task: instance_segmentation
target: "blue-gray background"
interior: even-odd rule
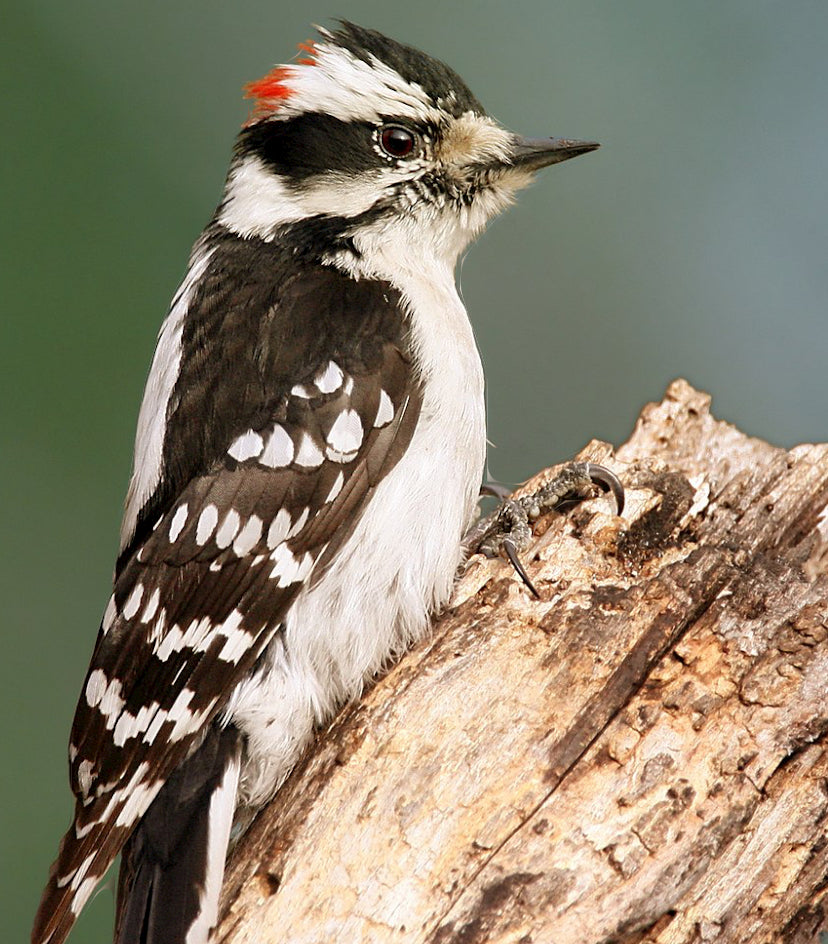
[[[3,628],[0,685],[3,719],[0,938],[23,941],[47,870],[70,815],[64,752],[72,713],[108,589],[137,408],[158,325],[182,272],[189,248],[217,201],[232,140],[246,112],[239,87],[294,54],[295,43],[312,35],[308,23],[340,15],[387,32],[450,62],[500,121],[527,134],[598,138],[602,150],[549,171],[471,251],[462,268],[462,286],[487,367],[492,475],[513,482],[571,454],[593,436],[623,442],[641,406],[679,375],[712,392],[716,413],[780,445],[827,439],[828,189],[825,170],[828,147],[828,6],[822,1],[725,0],[718,3],[665,3],[661,0],[518,0],[495,2],[340,0],[333,6],[253,0],[124,4],[93,0],[6,0],[0,54],[2,82],[2,341],[0,345]],[[72,938],[75,944],[105,940],[111,913],[111,887],[94,899]]]

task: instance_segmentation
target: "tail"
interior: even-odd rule
[[[118,887],[114,944],[206,944],[218,918],[218,908],[228,842],[233,819],[241,756],[241,737],[234,727],[223,729],[213,726],[206,740],[166,782],[123,849]]]
[[[31,938],[32,944],[63,944],[81,911],[126,841],[133,828],[133,821],[141,816],[152,803],[163,783],[139,784],[141,767],[131,781],[118,785],[86,806],[79,800],[76,804],[74,822],[62,840],[57,859],[53,865],[34,922]]]

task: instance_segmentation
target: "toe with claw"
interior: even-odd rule
[[[548,483],[536,492],[516,499],[504,497],[498,509],[475,524],[466,535],[464,544],[470,553],[480,552],[488,557],[505,556],[521,579],[536,598],[540,596],[527,574],[519,558],[519,552],[525,549],[531,541],[532,533],[531,523],[550,511],[567,509],[593,496],[595,486],[613,495],[619,516],[624,510],[624,488],[616,475],[604,466],[589,462],[578,462],[567,465]]]

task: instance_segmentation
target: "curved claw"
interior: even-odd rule
[[[490,481],[482,484],[480,488],[480,494],[484,496],[496,498],[501,502],[511,495],[513,489],[500,483],[494,481]]]
[[[540,599],[540,595],[532,583],[523,566],[518,556],[514,542],[508,538],[502,542],[502,548],[511,565],[527,587],[537,599]]]
[[[586,462],[586,471],[589,478],[605,492],[611,492],[615,500],[617,508],[617,515],[622,515],[625,503],[625,493],[623,485],[615,474],[607,468],[597,463]]]

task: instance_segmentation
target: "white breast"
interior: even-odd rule
[[[407,452],[378,486],[356,528],[322,579],[311,589],[302,591],[287,616],[285,634],[269,650],[266,670],[238,688],[226,712],[248,737],[248,761],[242,778],[243,800],[255,805],[263,801],[278,787],[311,737],[314,726],[327,719],[346,700],[359,694],[364,682],[426,632],[431,614],[447,602],[461,558],[460,540],[474,512],[485,459],[485,424],[482,367],[466,312],[457,293],[450,267],[435,265],[425,278],[421,267],[408,278],[395,261],[395,280],[412,314],[412,339],[425,393],[420,418]]]

